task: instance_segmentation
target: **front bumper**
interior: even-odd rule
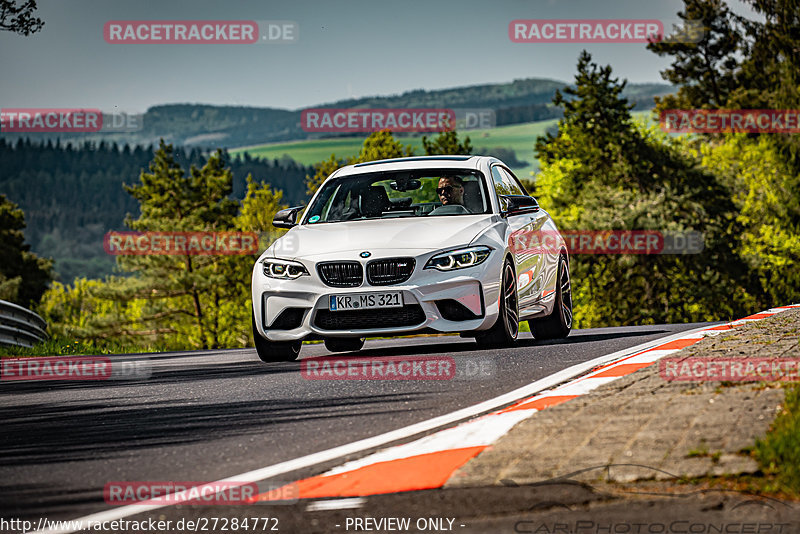
[[[253,307],[259,332],[266,339],[277,342],[299,340],[309,337],[357,337],[406,334],[428,329],[440,332],[459,332],[485,330],[494,324],[498,313],[499,282],[503,256],[496,251],[485,262],[477,266],[450,272],[422,268],[432,254],[416,257],[416,267],[411,277],[403,284],[372,286],[366,280],[358,287],[337,288],[326,285],[317,274],[315,262],[302,261],[311,274],[294,280],[278,280],[264,276],[259,262],[254,269],[252,291]],[[329,311],[330,296],[387,291],[399,291],[402,295],[404,307],[351,311]]]

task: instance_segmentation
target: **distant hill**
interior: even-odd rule
[[[135,145],[156,144],[160,138],[175,145],[204,148],[229,148],[277,142],[318,138],[320,134],[309,134],[300,128],[300,110],[194,104],[168,104],[151,107],[144,115],[142,130],[124,133],[71,134],[36,134],[0,133],[0,138],[15,139],[22,137],[34,140],[93,140]],[[563,88],[567,83],[551,79],[529,78],[501,84],[486,84],[429,91],[421,89],[409,91],[399,95],[379,96],[342,100],[309,107],[350,108],[489,108],[495,111],[498,126],[524,123],[560,117],[560,110],[550,105],[555,89]],[[655,84],[629,84],[624,93],[635,105],[636,110],[652,109],[653,97],[674,92],[671,85]]]
[[[123,222],[127,213],[136,218],[139,214],[139,203],[123,189],[123,184],[138,184],[142,170],[148,169],[155,147],[122,147],[105,143],[72,146],[32,143],[28,141],[18,141],[12,144],[0,139],[0,192],[23,209],[27,225],[25,232],[26,241],[38,255],[55,258],[55,268],[61,282],[71,282],[75,276],[100,277],[113,273],[115,258],[106,254],[103,248],[103,236],[107,231],[128,229]],[[231,157],[226,155],[226,162],[233,175],[233,199],[242,199],[246,191],[246,177],[251,174],[256,181],[268,183],[274,188],[283,191],[283,202],[293,206],[306,201],[305,176],[314,172],[311,167],[299,165],[289,158],[275,159],[253,158],[247,154]],[[186,172],[191,165],[202,166],[206,159],[199,149],[185,149],[178,146],[172,155]]]

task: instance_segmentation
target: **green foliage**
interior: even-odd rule
[[[365,139],[359,153],[353,157],[342,159],[333,154],[326,160],[315,164],[315,176],[306,176],[306,182],[309,195],[313,194],[319,187],[334,171],[342,166],[365,162],[387,159],[414,156],[414,149],[409,145],[403,145],[400,141],[396,140],[391,132],[387,130],[382,130],[371,134]],[[423,135],[422,142],[427,155],[458,154],[470,154],[472,150],[469,137],[465,138],[463,142],[459,142],[457,132],[455,130],[441,132],[435,139],[429,140]]]
[[[456,130],[440,132],[438,136],[434,139],[429,141],[426,135],[422,137],[422,143],[426,155],[471,155],[473,150],[469,136],[465,137],[464,141],[460,143]]]
[[[147,169],[154,152],[154,148],[87,144],[76,146],[18,142],[13,146],[0,138],[0,159],[3,171],[0,175],[0,189],[25,211],[27,225],[25,235],[32,251],[55,259],[54,267],[58,280],[68,284],[76,277],[102,278],[113,273],[115,262],[103,249],[103,236],[110,230],[124,230],[125,213],[138,214],[138,202],[123,189],[122,184],[137,182],[142,169]],[[288,160],[268,160],[244,154],[231,158],[223,157],[233,176],[232,199],[242,199],[246,191],[246,177],[251,174],[257,181],[270,183],[273,189],[282,189],[286,202],[301,203],[306,197],[303,179],[310,168]],[[177,147],[173,149],[174,160],[184,168],[194,165],[202,166],[207,158],[200,151]]]
[[[338,159],[335,154],[331,154],[330,158],[314,165],[315,173],[313,177],[308,175],[306,176],[307,194],[311,197],[325,180],[337,169],[343,166],[348,165],[351,159]]]
[[[330,158],[318,163],[314,167],[316,171],[313,177],[307,175],[306,182],[309,195],[313,195],[322,183],[337,169],[343,166],[357,163],[409,156],[415,155],[411,146],[405,146],[394,138],[390,131],[382,130],[371,134],[365,139],[359,152],[356,156],[344,159],[338,158],[335,154],[331,154]]]
[[[763,20],[749,20],[745,22],[747,41],[746,53],[737,72],[738,89],[733,92],[726,104],[733,107],[785,109],[795,109],[800,107],[800,50],[797,45],[800,40],[800,4],[795,0],[747,0],[755,12],[762,16]]]
[[[705,235],[705,249],[702,254],[680,255],[573,255],[571,259],[576,323],[581,327],[711,320],[735,316],[745,311],[754,300],[746,291],[746,268],[735,253],[734,240],[736,233],[734,207],[725,188],[714,175],[700,168],[697,160],[691,157],[684,141],[671,139],[652,128],[641,127],[631,119],[630,105],[622,95],[624,84],[611,77],[611,67],[598,67],[584,51],[579,58],[575,87],[566,89],[569,99],[558,93],[554,101],[564,108],[564,118],[559,124],[558,136],[539,137],[536,145],[543,169],[536,179],[536,194],[562,230],[656,230],[670,232],[698,231]]]
[[[715,107],[722,107],[741,82],[736,77],[737,54],[745,52],[747,45],[744,39],[744,19],[732,13],[722,0],[684,0],[685,9],[677,14],[683,22],[694,21],[701,24],[705,33],[699,42],[681,42],[666,40],[649,44],[647,48],[660,56],[669,55],[674,57],[672,65],[661,74],[664,79],[680,86],[677,94],[655,99],[658,111],[666,109],[685,109]]]
[[[718,174],[735,193],[733,198],[738,212],[737,219],[742,225],[740,253],[757,275],[770,304],[777,305],[800,301],[800,187],[800,177],[789,167],[772,138],[764,135],[754,140],[743,134],[729,134],[716,143],[705,143],[700,145],[703,165]]]
[[[92,341],[88,342],[81,340],[72,340],[65,338],[57,338],[38,343],[32,347],[0,346],[0,357],[37,357],[86,355],[119,354],[131,352],[132,347],[127,344],[112,342],[97,343]],[[161,352],[168,349],[165,347],[157,346],[135,347],[135,352]]]
[[[776,418],[766,436],[756,442],[755,454],[764,472],[775,477],[782,489],[796,495],[800,495],[800,387],[794,386],[787,389],[782,413]]]
[[[133,275],[126,278],[112,277],[104,281],[79,279],[70,288],[56,282],[44,297],[39,310],[57,337],[92,341],[99,344],[123,343],[131,347],[163,346],[173,349],[238,347],[247,346],[250,338],[250,280],[253,263],[253,256],[146,255],[117,257],[119,268]],[[127,219],[128,226],[139,231],[230,231],[235,230],[259,232],[265,239],[261,246],[267,246],[279,233],[271,231],[271,222],[275,212],[282,207],[280,193],[248,177],[245,197],[241,204],[230,199],[232,176],[220,153],[212,154],[201,168],[192,166],[187,174],[174,158],[173,147],[162,142],[148,171],[142,173],[139,183],[126,188],[140,203],[140,217]]]
[[[9,139],[17,139],[23,136],[39,141],[104,142],[147,146],[155,139],[163,138],[174,146],[195,147],[216,146],[230,149],[268,143],[272,144],[316,138],[316,134],[304,131],[301,126],[301,110],[235,106],[222,106],[191,104],[169,104],[150,107],[139,119],[141,128],[135,131],[86,133],[70,133],[66,132],[23,134],[8,132],[0,135]],[[499,84],[474,85],[436,90],[416,89],[399,95],[366,97],[327,103],[326,108],[371,109],[425,108],[452,109],[494,109],[497,126],[517,124],[560,118],[560,110],[550,103],[554,90],[564,84],[550,79],[527,78]],[[671,89],[668,84],[632,84],[626,91],[626,95],[637,102],[637,109],[651,109],[654,95],[668,94]],[[291,156],[299,161],[299,156],[290,150]],[[280,158],[281,154],[270,154],[270,158]],[[111,120],[110,116],[104,116],[104,123]]]
[[[671,66],[662,73],[664,78],[680,86],[677,93],[657,101],[657,110],[673,108],[776,109],[800,109],[800,50],[800,4],[795,0],[745,0],[760,17],[752,20],[733,14],[722,0],[684,0],[685,10],[678,15],[685,20],[701,20],[707,33],[699,44],[655,43],[647,46],[655,53],[674,57]],[[800,136],[790,135],[761,134],[773,137],[783,156],[796,173],[800,172]]]
[[[52,268],[52,260],[40,258],[30,251],[30,246],[26,244],[23,231],[25,227],[25,219],[23,211],[15,204],[7,199],[5,195],[0,194],[0,257],[2,261],[0,265],[0,299],[12,302],[28,307],[38,302],[53,277]]]
[[[349,164],[410,156],[414,155],[413,149],[409,146],[405,146],[400,142],[396,140],[390,131],[382,130],[371,134],[365,140],[361,150],[357,156]]]
[[[659,108],[671,107],[746,109],[797,109],[800,105],[800,47],[800,5],[794,0],[745,0],[759,16],[758,21],[735,16],[720,0],[684,0],[686,8],[679,16],[684,19],[702,19],[708,33],[699,45],[653,44],[648,47],[660,55],[673,55],[673,64],[663,73],[666,79],[681,84],[677,94],[659,103]],[[796,301],[800,295],[800,236],[800,136],[793,134],[717,134],[697,136],[697,152],[708,170],[717,174],[729,190],[736,209],[736,221],[740,228],[733,237],[739,244],[738,252],[750,269],[758,287],[754,292],[762,303],[779,304]]]
[[[271,225],[274,214],[288,206],[282,203],[283,193],[272,189],[269,184],[264,183],[260,184],[253,180],[251,176],[247,176],[247,190],[240,209],[235,221],[235,225],[238,230],[258,232],[261,237],[260,245],[262,249],[266,249],[272,242],[285,233],[286,229],[278,229]]]

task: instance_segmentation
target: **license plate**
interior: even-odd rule
[[[368,309],[402,307],[403,303],[402,292],[381,292],[379,293],[349,294],[347,295],[331,295],[329,305],[330,311],[338,311]]]

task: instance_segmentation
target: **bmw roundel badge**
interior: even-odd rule
[[[360,257],[365,258],[367,258],[371,256],[371,253],[368,251],[364,251],[360,253]]]

